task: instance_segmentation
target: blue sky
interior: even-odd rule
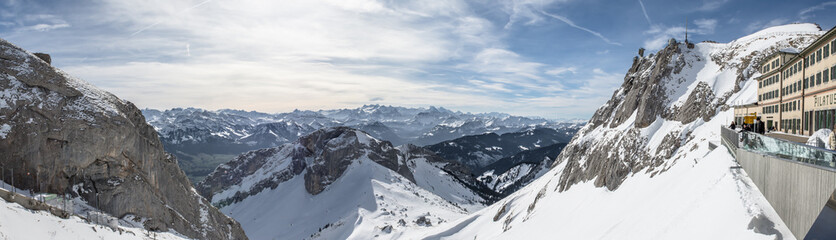
[[[826,30],[836,25],[836,2],[818,1],[763,1],[723,0],[664,1],[660,0],[612,1],[595,0],[447,1],[388,1],[366,0],[288,1],[221,0],[199,1],[0,1],[0,37],[34,52],[51,53],[55,65],[143,108],[200,107],[210,109],[228,108],[274,112],[308,109],[352,108],[369,103],[406,106],[442,106],[456,110],[475,112],[504,112],[520,115],[553,118],[589,118],[601,104],[605,103],[619,85],[639,47],[658,51],[670,37],[682,39],[686,17],[689,24],[689,37],[695,41],[709,40],[727,42],[766,27],[796,22],[814,22]]]

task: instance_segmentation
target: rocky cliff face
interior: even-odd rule
[[[132,104],[100,90],[53,67],[34,55],[4,40],[0,40],[0,164],[4,171],[4,181],[22,189],[31,189],[38,192],[62,193],[71,192],[114,216],[142,222],[146,229],[163,231],[174,230],[188,237],[203,239],[247,239],[238,222],[222,214],[195,191],[173,157],[165,152],[155,130],[147,124],[141,112]]]
[[[577,182],[594,181],[596,186],[614,190],[631,174],[643,171],[655,174],[663,172],[677,160],[671,157],[693,139],[691,131],[720,112],[728,109],[728,101],[740,90],[744,82],[758,75],[754,66],[761,58],[786,47],[802,48],[817,38],[822,32],[806,25],[799,24],[764,30],[727,44],[711,43],[699,43],[693,48],[687,48],[686,44],[673,40],[664,49],[645,57],[635,57],[633,63],[624,78],[624,82],[609,101],[597,110],[586,126],[582,128],[558,158],[554,165],[566,164],[560,176],[560,191],[565,190]]]

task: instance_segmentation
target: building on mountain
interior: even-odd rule
[[[810,135],[818,129],[831,128],[836,122],[836,56],[831,56],[836,54],[836,26],[802,50],[790,48],[780,50],[763,59],[760,64],[758,70],[762,75],[756,78],[758,82],[758,99],[755,111],[765,120],[768,129],[774,127],[779,131],[794,134]],[[735,120],[739,114],[748,114],[752,112],[751,105],[735,106]]]

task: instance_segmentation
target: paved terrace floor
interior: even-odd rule
[[[799,143],[806,144],[807,140],[808,140],[809,136],[800,135],[784,133],[782,132],[770,132],[766,133],[766,136],[782,139],[784,140],[791,141]]]

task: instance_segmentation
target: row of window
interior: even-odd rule
[[[787,119],[781,120],[781,129],[785,132],[790,132],[794,133],[802,131],[801,130],[801,119]]]
[[[801,90],[802,83],[801,80],[799,80],[783,88],[782,89],[783,94],[784,92],[784,95],[788,95],[792,94]]]
[[[836,48],[832,49],[830,47],[831,44],[836,43],[835,39],[834,42],[829,43],[818,49],[812,54],[806,57],[807,61],[806,62],[811,66],[819,62],[824,58],[825,58],[829,57],[832,52],[830,51],[836,50]]]
[[[773,99],[778,97],[779,96],[779,92],[776,88],[776,90],[770,91],[760,95],[758,101],[763,101]]]
[[[779,77],[777,74],[773,76],[763,80],[764,81],[759,82],[759,88],[762,88],[779,82]]]
[[[795,101],[784,103],[781,104],[781,110],[782,112],[786,112],[800,110],[800,102],[801,101],[797,100]]]
[[[832,80],[836,80],[836,64],[829,69],[826,69],[820,72],[813,74],[808,77],[798,81],[791,84],[782,88],[780,93],[785,96],[795,93],[801,90],[802,86],[805,89],[815,87],[820,85],[825,84]],[[771,91],[772,92],[765,93],[759,96],[759,101],[767,100],[772,99],[779,96]],[[767,83],[772,78],[769,78],[762,83]]]
[[[814,111],[810,111],[805,114],[807,118],[811,121],[810,124],[805,124],[804,129],[807,130],[807,125],[813,126],[812,120],[815,119],[815,130],[826,128],[832,128],[836,122],[836,110],[831,109],[831,110]]]
[[[796,74],[801,71],[802,67],[801,64],[803,63],[800,61],[799,62],[795,62],[797,63],[793,65],[783,72],[783,79],[786,79]]]
[[[765,73],[768,72],[772,69],[779,67],[779,62],[780,58],[777,59],[773,61],[769,64],[764,66],[763,71],[761,72]]]
[[[805,83],[809,82],[809,84],[805,84],[805,88],[810,87],[814,87],[822,84],[826,84],[828,81],[833,80],[831,79],[836,80],[836,64],[829,69],[826,69],[822,71],[815,74],[810,75],[808,78],[805,78]]]
[[[771,105],[773,106],[768,106],[762,107],[762,110],[763,114],[767,114],[776,113],[778,112],[778,105]]]

